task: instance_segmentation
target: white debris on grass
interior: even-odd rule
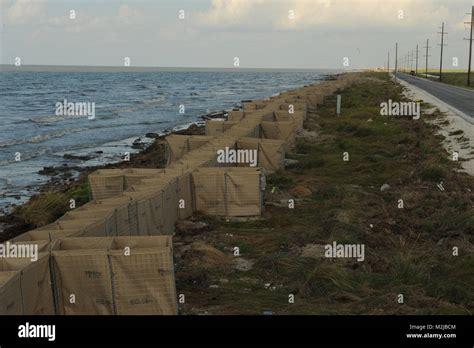
[[[443,145],[451,159],[453,158],[453,153],[457,152],[459,156],[459,160],[464,172],[474,176],[474,118],[468,116],[425,91],[398,78],[397,82],[406,87],[405,95],[412,100],[421,100],[434,106],[433,108],[426,109],[422,111],[422,115],[432,115],[438,108],[444,115],[433,121],[429,120],[424,120],[440,127],[439,134],[445,137]],[[454,134],[452,133],[461,130],[464,132],[461,134]],[[446,121],[450,122],[447,125]]]

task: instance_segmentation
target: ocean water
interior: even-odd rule
[[[28,200],[41,184],[49,180],[49,176],[39,175],[38,171],[46,167],[67,165],[72,166],[87,166],[119,161],[125,151],[134,152],[130,147],[134,139],[150,132],[157,133],[200,120],[200,116],[215,111],[232,109],[240,106],[242,100],[265,98],[284,91],[322,80],[325,76],[337,72],[321,70],[308,72],[174,72],[167,71],[151,72],[0,72],[0,210],[7,209],[13,204],[19,204]],[[91,120],[84,116],[57,116],[55,105],[65,99],[69,102],[95,102],[95,119]],[[64,159],[64,154],[81,155],[94,155],[93,159],[86,161]],[[179,114],[179,105],[185,105],[185,114]],[[16,161],[16,153],[21,153],[21,161]]]

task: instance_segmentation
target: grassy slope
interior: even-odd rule
[[[471,72],[471,85],[468,87],[467,84],[467,72],[451,72],[443,72],[443,83],[444,83],[461,87],[468,88],[474,88],[474,74]],[[425,77],[424,70],[418,70],[418,77]],[[431,75],[439,76],[439,70],[435,71],[427,72]],[[440,80],[437,78],[427,77],[435,82]]]
[[[244,314],[261,314],[266,311],[282,314],[471,314],[474,308],[474,270],[473,241],[474,223],[473,202],[474,178],[454,172],[455,165],[440,146],[440,138],[433,135],[433,127],[421,121],[379,117],[379,103],[388,99],[400,100],[401,88],[388,81],[386,74],[368,73],[363,83],[342,92],[343,116],[337,118],[334,114],[335,97],[329,98],[323,107],[310,111],[306,125],[308,130],[319,130],[320,135],[316,140],[300,139],[291,157],[300,160],[296,166],[270,178],[270,187],[277,186],[277,197],[295,197],[294,192],[311,190],[312,194],[297,204],[295,209],[268,206],[264,219],[251,222],[235,222],[202,216],[214,226],[213,230],[194,236],[176,236],[177,291],[186,295],[186,304],[181,307],[182,313]],[[308,244],[325,244],[334,241],[345,243],[365,243],[366,260],[362,262],[301,257],[301,249]],[[234,269],[233,246],[240,246],[241,258],[254,262],[253,269],[244,272]],[[397,304],[398,293],[404,294],[406,304]],[[435,185],[442,180],[447,191],[440,192]],[[382,193],[379,186],[387,182],[392,188]],[[350,162],[342,162],[342,155],[346,150],[350,155]],[[452,246],[459,246],[459,257],[452,256]],[[406,202],[403,210],[396,207],[400,197]],[[295,304],[287,303],[290,292],[296,296]],[[189,251],[189,244],[198,241]]]

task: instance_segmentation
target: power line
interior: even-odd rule
[[[425,59],[426,57],[425,73],[425,77],[428,78],[428,57],[430,57],[429,52],[429,48],[432,48],[430,47],[429,46],[429,39],[427,39],[426,44],[426,46],[424,47],[426,50]]]
[[[397,73],[398,63],[398,43],[396,43],[395,59],[395,73]]]
[[[390,73],[390,52],[388,52],[387,68],[387,72]]]
[[[437,33],[440,34],[441,34],[441,42],[440,46],[441,46],[440,59],[440,63],[439,80],[441,83],[442,79],[442,75],[443,57],[443,50],[444,46],[447,46],[444,43],[444,35],[448,34],[444,32],[444,21],[442,24],[441,30],[443,31]]]
[[[418,71],[418,58],[419,54],[418,49],[418,43],[416,46],[416,62],[415,71],[415,75],[417,75]]]
[[[465,38],[464,40],[469,40],[469,49],[468,68],[467,81],[467,85],[470,86],[471,65],[472,55],[472,49],[473,35],[474,25],[473,27],[474,19],[474,6],[472,6],[471,19],[471,21],[469,22],[465,22],[465,24],[470,24],[470,38],[468,39]]]

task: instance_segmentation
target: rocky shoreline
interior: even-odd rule
[[[166,130],[160,134],[156,133],[148,133],[144,136],[137,138],[130,147],[139,151],[130,155],[130,160],[94,166],[65,165],[54,167],[45,167],[39,171],[39,175],[45,175],[50,177],[49,181],[39,186],[37,194],[32,195],[28,202],[21,204],[11,204],[11,212],[5,212],[0,215],[0,240],[11,238],[28,230],[35,226],[24,221],[22,210],[38,201],[43,197],[51,193],[64,193],[87,182],[87,176],[91,173],[99,169],[130,168],[162,168],[166,166],[167,159],[166,156],[165,137],[170,134],[193,135],[203,135],[205,132],[205,126],[199,121],[191,124],[186,127],[174,130]],[[70,154],[65,154],[63,158],[76,161],[80,163],[90,160],[92,156],[77,156]],[[144,138],[154,139],[151,141],[144,141]]]

